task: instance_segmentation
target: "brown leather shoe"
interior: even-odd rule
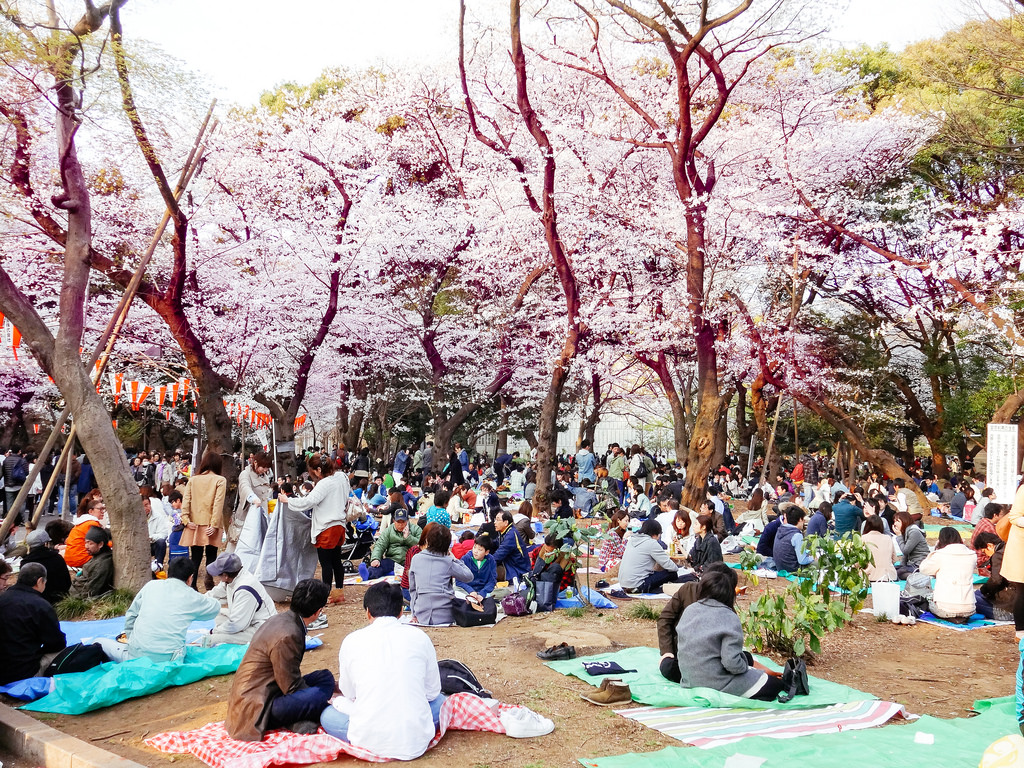
[[[588,695],[581,695],[581,699],[600,706],[610,706],[620,704],[627,704],[632,702],[632,698],[631,691],[628,685],[619,681],[609,680],[604,690],[600,690]]]

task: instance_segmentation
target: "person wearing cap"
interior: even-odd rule
[[[244,568],[238,554],[224,553],[212,564],[207,567],[207,572],[217,580],[216,586],[207,594],[221,602],[222,607],[211,633],[202,637],[202,646],[208,647],[220,644],[246,644],[250,642],[256,631],[262,624],[276,614],[275,605],[262,583],[252,574]]]
[[[146,584],[135,597],[125,616],[125,632],[121,639],[101,638],[97,640],[108,657],[116,662],[145,657],[157,662],[170,661],[183,658],[189,625],[193,622],[214,619],[220,612],[221,602],[207,594],[200,593],[191,588],[196,572],[191,558],[176,557],[171,559],[167,569],[167,579],[157,579]]]
[[[52,549],[52,540],[49,534],[44,530],[35,530],[28,534],[26,541],[29,551],[22,559],[22,565],[33,562],[43,565],[46,569],[47,575],[45,587],[42,593],[43,597],[51,604],[55,604],[69,593],[71,586],[71,578],[70,573],[64,560],[59,553]]]
[[[391,524],[382,530],[371,551],[370,563],[364,576],[365,581],[393,574],[395,563],[404,563],[409,549],[418,543],[422,533],[421,527],[409,521],[409,513],[407,509],[401,508],[394,512]],[[359,570],[362,575],[364,566]]]
[[[72,597],[83,598],[98,597],[112,590],[114,581],[114,565],[108,532],[100,526],[91,526],[85,534],[84,547],[90,558],[73,579],[69,593]]]

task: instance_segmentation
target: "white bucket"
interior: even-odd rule
[[[899,615],[900,588],[898,582],[871,582],[871,592],[874,615],[878,617],[884,616],[890,619]]]

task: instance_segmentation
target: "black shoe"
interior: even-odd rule
[[[312,735],[317,733],[319,729],[319,723],[309,720],[303,720],[295,723],[289,728],[291,732],[302,735]]]
[[[576,658],[576,652],[574,647],[564,642],[558,645],[550,647],[536,654],[538,658],[545,661],[556,660],[566,660]]]
[[[608,588],[610,584],[607,580],[601,579],[594,585],[596,589],[600,590]]]

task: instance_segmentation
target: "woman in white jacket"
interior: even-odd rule
[[[291,510],[302,512],[312,509],[311,539],[316,549],[322,573],[321,580],[330,586],[333,577],[337,588],[342,590],[345,577],[340,548],[345,536],[346,513],[350,491],[349,481],[343,472],[336,473],[333,461],[329,457],[315,454],[307,460],[307,469],[310,476],[316,483],[312,491],[305,497],[289,497],[282,493],[277,500],[286,502]]]
[[[964,545],[958,531],[951,526],[942,528],[936,548],[920,565],[920,573],[935,576],[934,596],[929,601],[929,609],[935,616],[957,623],[965,623],[975,612],[976,607],[973,584],[973,576],[976,570],[977,558],[976,553]]]

